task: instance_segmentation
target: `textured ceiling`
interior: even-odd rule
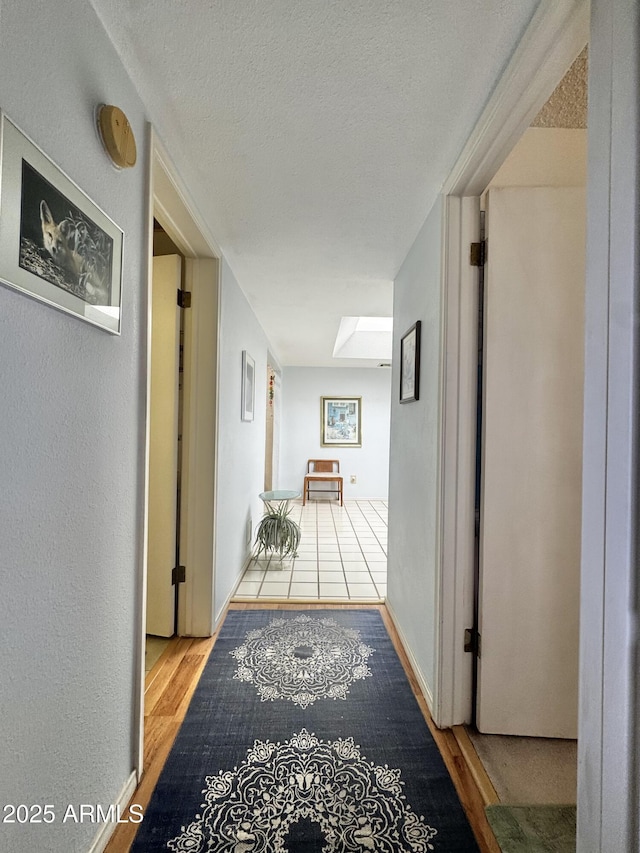
[[[334,361],[331,355],[341,315],[391,315],[393,280],[439,190],[537,4],[537,0],[276,0],[260,3],[255,0],[91,0],[149,109],[150,117],[191,194],[193,202],[212,232],[261,322],[282,364],[352,366],[352,360]]]
[[[588,50],[586,46],[573,63],[550,97],[532,123],[534,127],[574,129],[583,129],[587,128]]]

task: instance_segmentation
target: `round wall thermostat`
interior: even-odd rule
[[[135,138],[132,129],[126,116],[122,110],[112,105],[102,105],[98,108],[97,121],[100,136],[107,153],[115,165],[122,169],[131,167],[135,165],[137,157]]]

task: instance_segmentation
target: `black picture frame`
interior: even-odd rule
[[[419,400],[420,360],[421,334],[421,321],[417,320],[403,335],[400,342],[400,383],[399,400],[401,404]]]

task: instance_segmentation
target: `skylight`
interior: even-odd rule
[[[342,317],[335,343],[333,353],[333,358],[346,358],[375,359],[379,361],[390,361],[392,356],[392,339],[393,317]]]

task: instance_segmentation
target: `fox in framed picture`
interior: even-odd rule
[[[110,236],[74,205],[28,163],[22,160],[22,199],[19,266],[91,304],[107,306],[110,302],[110,294],[113,242]]]

